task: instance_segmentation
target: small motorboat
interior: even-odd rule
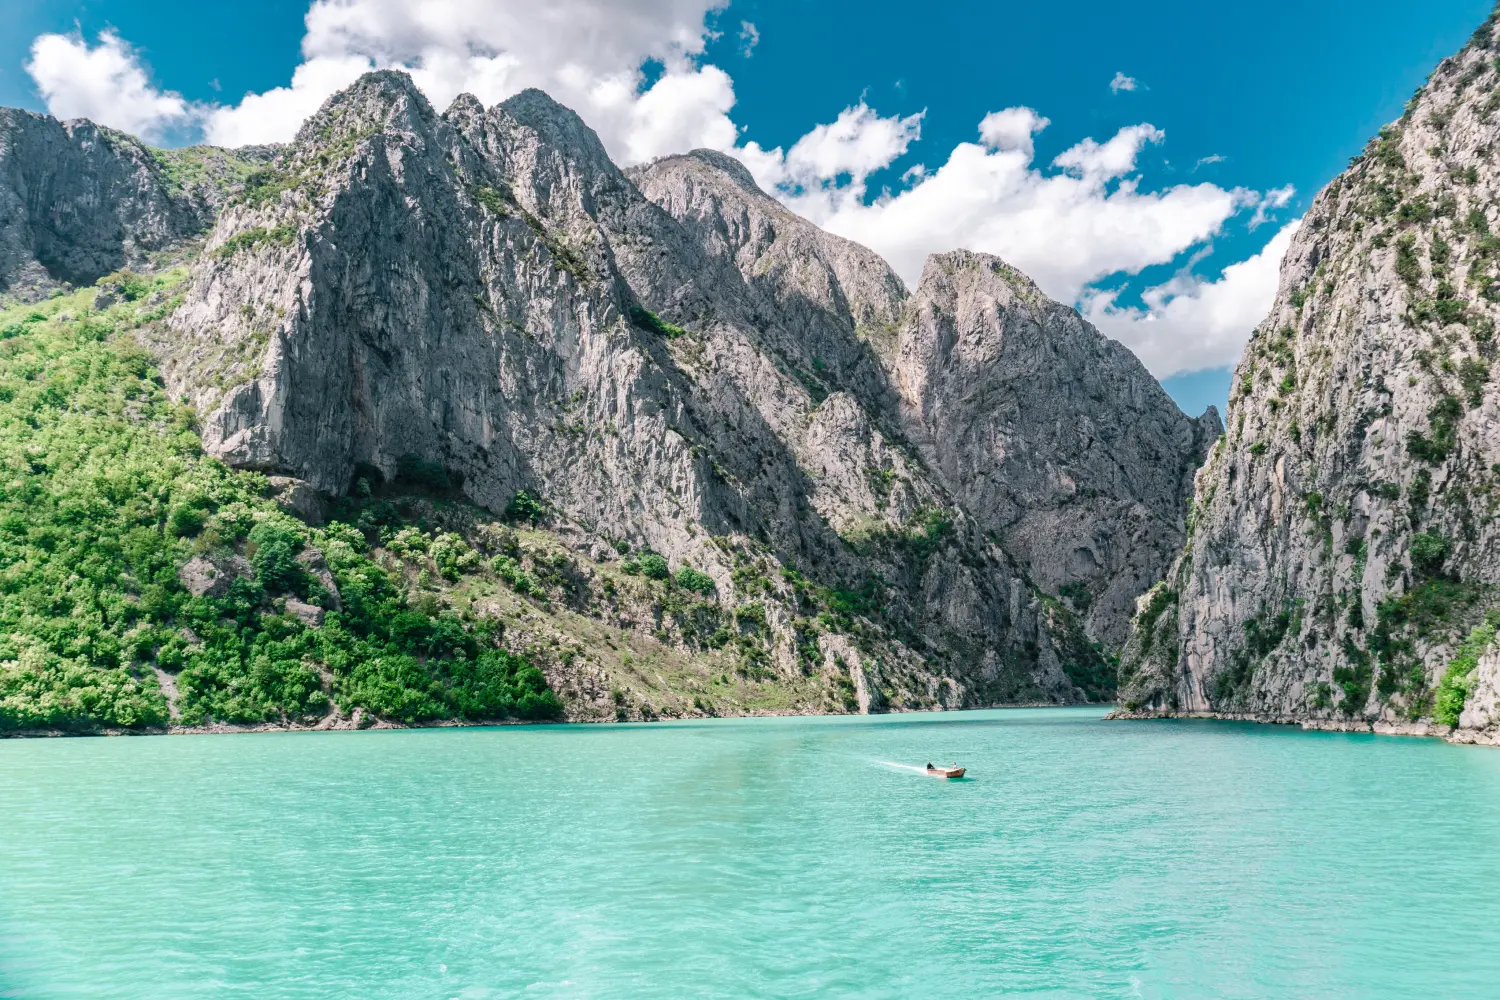
[[[947,767],[935,766],[929,763],[926,767],[925,773],[931,776],[952,779],[962,778],[965,774],[966,768],[960,767],[955,764]]]

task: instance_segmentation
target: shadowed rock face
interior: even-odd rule
[[[1134,598],[1161,574],[1182,545],[1184,513],[1193,473],[1222,428],[1215,411],[1195,420],[1183,415],[1129,351],[1102,336],[1074,311],[1047,298],[1027,278],[994,257],[960,251],[931,258],[912,297],[882,259],[864,248],[818,229],[757,189],[745,168],[724,155],[701,150],[630,171],[642,192],[682,222],[712,259],[733,262],[766,315],[776,316],[794,339],[784,350],[852,392],[915,449],[929,473],[1020,566],[1034,584],[1051,594],[1065,587],[1096,637],[1114,646],[1124,640]]]
[[[499,512],[520,489],[544,498],[568,531],[600,541],[624,540],[707,570],[730,602],[764,601],[778,671],[806,670],[809,658],[833,662],[863,707],[1077,700],[1096,687],[1103,659],[1066,606],[1043,592],[1080,581],[1095,598],[1088,614],[1097,636],[1110,640],[1115,583],[1178,542],[1183,504],[1167,484],[1200,448],[1201,427],[1178,413],[1129,356],[1040,294],[996,261],[966,254],[936,258],[914,298],[878,256],[786,212],[735,161],[703,151],[622,173],[578,116],[533,90],[487,110],[467,95],[438,115],[402,73],[379,72],[332,98],[284,150],[158,152],[93,126],[7,112],[1,154],[0,278],[17,288],[86,281],[186,243],[213,220],[179,309],[145,333],[172,391],[197,406],[208,452],[296,487],[341,495],[358,476],[396,478],[409,468],[437,469],[471,501]],[[1156,457],[1159,476],[1102,462],[1111,453]],[[42,148],[64,166],[51,172],[32,169]],[[1101,540],[1119,522],[1131,536]]]
[[[930,257],[901,327],[893,374],[902,402],[904,425],[942,481],[1045,591],[1084,593],[1091,633],[1115,645],[1123,641],[1134,598],[1150,585],[1182,545],[1184,508],[1194,472],[1223,428],[1213,408],[1196,420],[1183,415],[1133,354],[1083,321],[1076,311],[1047,298],[1029,279],[993,256],[959,251]]]
[[[1145,600],[1122,665],[1124,703],[1131,710],[1212,712],[1331,725],[1412,724],[1459,721],[1468,738],[1494,739],[1493,659],[1477,649],[1481,667],[1469,673],[1461,662],[1459,681],[1475,688],[1458,720],[1450,678],[1448,712],[1441,711],[1443,680],[1468,634],[1496,599],[1498,526],[1493,514],[1500,458],[1500,420],[1492,378],[1500,266],[1493,234],[1500,188],[1492,155],[1500,133],[1493,95],[1500,83],[1493,16],[1463,51],[1442,63],[1399,120],[1383,130],[1351,167],[1318,195],[1285,256],[1277,301],[1238,363],[1226,437],[1198,476],[1193,533],[1165,582]]]
[[[88,284],[120,268],[144,266],[152,253],[172,248],[209,228],[225,187],[244,176],[254,164],[269,155],[268,149],[250,149],[233,153],[204,147],[167,152],[152,150],[133,137],[80,120],[66,122],[20,110],[0,108],[0,290],[26,299],[64,284]]]

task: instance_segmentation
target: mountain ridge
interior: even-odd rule
[[[793,216],[717,154],[694,153],[621,172],[579,116],[534,90],[487,109],[465,94],[439,115],[403,73],[379,71],[330,99],[289,144],[247,168],[225,193],[180,285],[128,334],[153,354],[169,397],[192,404],[207,455],[267,479],[270,499],[308,524],[292,546],[327,547],[322,531],[353,525],[408,605],[472,631],[537,664],[570,719],[732,713],[780,703],[799,711],[882,710],[1108,698],[1114,685],[1106,647],[1124,632],[1121,593],[1159,572],[1181,537],[1185,504],[1178,467],[1195,464],[1218,420],[1185,418],[1132,356],[1105,338],[990,257],[947,255],[973,309],[935,293],[909,292],[876,255]],[[1041,504],[1055,544],[1024,547],[991,494],[971,494],[975,468],[1000,485],[1025,466],[997,462],[1056,442],[1026,417],[1035,408],[1045,423],[1098,428],[1023,489],[1003,491],[1011,511]],[[218,573],[241,574],[257,543],[212,506],[178,545]],[[354,569],[335,566],[332,586],[284,596],[313,634],[346,613],[333,605]],[[163,668],[149,646],[125,668],[170,681],[214,720],[225,704],[196,689],[208,667]],[[937,360],[979,405],[926,408],[913,392]],[[1103,441],[1143,451],[1170,475],[1125,477]],[[354,720],[359,686],[335,669],[324,682],[338,720]],[[986,369],[1014,341],[1014,352],[1049,350],[1070,363]],[[1013,411],[1003,427],[988,424],[983,400],[1008,392]],[[186,662],[233,663],[211,641]],[[649,653],[620,651],[633,634],[650,634]],[[1119,540],[1102,538],[1116,522],[1133,526]],[[1045,406],[1027,387],[1050,379]],[[1072,550],[1089,551],[1091,563],[1065,564]],[[1054,392],[1075,375],[1088,391]]]

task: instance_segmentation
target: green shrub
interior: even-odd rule
[[[653,552],[644,552],[636,558],[635,564],[640,574],[652,579],[665,580],[669,575],[669,567],[664,557]]]
[[[509,521],[525,521],[533,523],[540,523],[546,517],[546,510],[544,505],[524,491],[518,491],[512,498],[503,513],[503,517]]]
[[[1463,407],[1456,397],[1449,395],[1443,397],[1429,412],[1431,436],[1417,431],[1409,432],[1407,439],[1407,450],[1413,457],[1432,465],[1442,464],[1457,445],[1457,425],[1463,414]]]
[[[490,563],[490,569],[520,595],[545,599],[546,591],[533,576],[525,571],[516,559],[509,555],[501,554],[494,557]]]
[[[482,206],[497,216],[508,217],[515,212],[516,206],[513,198],[509,194],[490,187],[482,186],[474,190],[475,200]]]
[[[630,319],[636,326],[668,339],[673,339],[687,335],[687,331],[683,328],[666,321],[651,311],[638,306],[632,306],[629,311]]]
[[[677,571],[673,578],[673,582],[680,588],[705,595],[711,595],[715,593],[716,587],[712,578],[706,574],[691,567],[684,566]]]
[[[258,583],[267,591],[273,593],[290,593],[305,597],[307,586],[307,575],[296,557],[303,545],[303,534],[287,518],[271,517],[258,523],[249,533],[248,539],[253,549],[251,563],[256,571]]]
[[[1474,628],[1445,671],[1434,694],[1432,717],[1435,722],[1448,726],[1457,726],[1468,697],[1473,691],[1476,681],[1475,675],[1479,658],[1493,645],[1500,622],[1500,610],[1493,609],[1486,613],[1484,622]]]
[[[1489,377],[1489,366],[1479,359],[1471,357],[1465,359],[1461,364],[1459,370],[1460,381],[1464,389],[1468,405],[1472,408],[1476,408],[1482,404],[1484,389]]]
[[[473,571],[480,565],[480,555],[459,534],[448,532],[438,534],[432,541],[429,550],[432,559],[444,579],[455,581],[463,574]]]
[[[754,602],[737,608],[734,613],[736,623],[740,628],[755,633],[764,633],[769,630],[764,603]]]
[[[1412,536],[1409,552],[1412,566],[1415,572],[1425,577],[1438,575],[1449,553],[1450,545],[1449,541],[1440,535],[1429,533],[1417,533]]]
[[[1073,581],[1059,587],[1059,596],[1068,599],[1079,613],[1086,613],[1091,605],[1093,596],[1086,581]]]
[[[292,223],[273,228],[255,227],[235,234],[214,250],[212,254],[216,259],[226,259],[239,253],[251,250],[261,246],[292,246],[300,233],[298,227]]]
[[[1414,249],[1415,238],[1409,233],[1402,236],[1397,242],[1395,269],[1396,273],[1409,288],[1416,289],[1421,283],[1423,276],[1421,265]]]

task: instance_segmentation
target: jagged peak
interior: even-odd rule
[[[770,194],[760,187],[746,166],[732,155],[706,148],[698,148],[689,152],[659,157],[647,163],[629,168],[626,172],[632,178],[648,177],[676,170],[688,170],[701,176],[705,173],[722,179],[745,195],[785,214],[793,214]]]
[[[347,139],[354,134],[371,130],[424,131],[437,120],[436,112],[408,73],[399,70],[383,69],[366,73],[348,87],[332,95],[298,132],[295,145],[320,145]]]
[[[736,158],[722,152],[706,148],[697,148],[679,158],[698,160],[725,174],[741,187],[766,197],[770,197],[756,182],[753,176],[745,164]]]
[[[491,113],[499,112],[533,132],[546,144],[569,151],[596,169],[618,172],[598,135],[576,112],[557,101],[544,91],[536,88],[528,88],[500,103]]]
[[[482,117],[485,113],[485,108],[476,96],[467,92],[458,95],[443,113],[442,117],[451,124],[461,127]]]
[[[1027,295],[1044,295],[1034,281],[1022,271],[993,254],[959,248],[946,252],[930,254],[926,259],[919,282],[919,289],[942,277],[967,272],[999,276],[1006,284]]]

